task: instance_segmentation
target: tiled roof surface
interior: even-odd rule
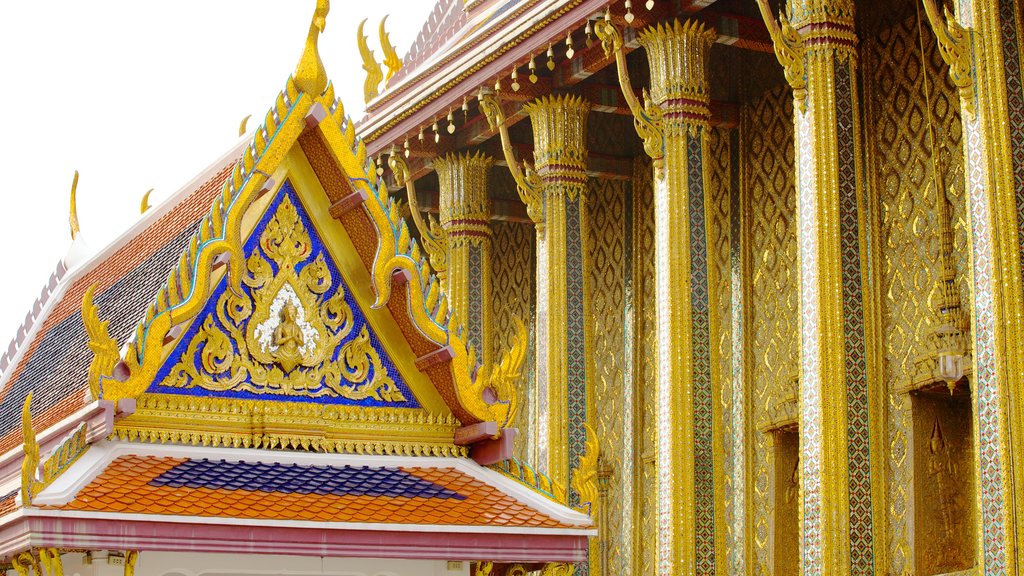
[[[19,508],[17,501],[17,495],[20,490],[20,488],[0,496],[0,516],[3,516],[13,512]]]
[[[117,458],[71,502],[59,508],[88,511],[306,521],[518,527],[567,527],[558,521],[520,502],[492,486],[453,468],[405,467],[308,466],[292,464],[214,461],[203,459],[176,458],[132,455]]]
[[[192,192],[168,212],[126,242],[117,250],[76,279],[48,315],[0,391],[0,454],[21,443],[20,412],[28,392],[34,390],[32,409],[34,426],[38,433],[84,406],[87,387],[86,375],[92,358],[81,318],[81,303],[85,290],[94,283],[98,284],[95,300],[101,319],[110,320],[109,333],[122,344],[129,338],[171,269],[186,247],[200,220],[208,210],[231,168],[230,164]]]

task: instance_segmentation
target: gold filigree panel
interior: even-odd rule
[[[601,458],[599,469],[606,496],[602,503],[601,547],[607,561],[603,565],[606,574],[624,574],[631,569],[629,541],[632,535],[623,533],[624,506],[632,501],[632,477],[623,477],[624,466],[623,457],[627,452],[625,443],[631,441],[632,433],[624,428],[627,397],[624,387],[626,356],[625,334],[626,312],[625,300],[626,258],[626,220],[627,182],[591,179],[589,187],[588,216],[590,227],[590,306],[594,321],[592,343],[594,353],[597,418],[597,429]]]
[[[657,346],[656,323],[654,203],[651,160],[641,155],[634,163],[633,198],[633,248],[635,273],[633,288],[636,309],[634,330],[635,336],[634,346],[639,358],[633,376],[639,379],[637,396],[642,405],[638,410],[640,437],[634,444],[638,449],[638,493],[640,516],[637,520],[639,565],[639,574],[653,574],[656,566],[657,502],[656,468],[657,432]]]
[[[762,429],[769,424],[771,417],[785,397],[789,384],[798,372],[799,328],[799,271],[797,265],[795,163],[792,93],[787,86],[776,86],[759,98],[744,105],[741,111],[741,133],[744,140],[741,157],[742,182],[746,204],[749,245],[745,247],[751,266],[751,291],[749,329],[752,346],[752,389],[747,396],[752,403],[751,415],[754,428]],[[754,557],[750,560],[754,574],[771,574],[770,539],[773,509],[771,499],[773,466],[766,435],[756,431],[749,474],[753,482],[753,492],[748,498],[749,537],[753,540]]]
[[[937,141],[947,144],[949,156],[946,180],[958,193],[951,194],[958,281],[962,302],[970,302],[969,295],[966,246],[967,238],[963,189],[961,131],[958,97],[935,45],[930,26],[923,24],[926,69],[922,70],[917,21],[912,6],[908,5],[903,19],[863,43],[862,58],[865,74],[866,147],[872,168],[871,185],[880,202],[881,292],[882,335],[885,358],[883,375],[887,391],[887,476],[889,573],[914,572],[910,515],[915,483],[911,458],[912,431],[910,398],[896,391],[910,383],[915,359],[926,351],[926,335],[933,332],[937,319],[934,311],[941,296],[938,283],[940,277],[939,238],[935,215],[936,197],[934,187],[927,186],[932,177],[924,80],[927,75],[931,111]]]
[[[535,263],[535,234],[533,225],[521,223],[493,221],[491,225],[492,233],[492,305],[494,358],[499,358],[504,351],[511,348],[515,334],[514,317],[522,320],[531,339],[519,396],[525,403],[535,395],[534,358],[533,338],[535,319],[533,314],[535,295],[534,277]],[[523,409],[518,412],[514,425],[519,431],[515,441],[514,452],[517,458],[528,461],[530,434],[529,410]]]
[[[712,128],[708,134],[707,177],[706,211],[709,225],[709,264],[717,269],[717,283],[711,287],[711,304],[718,306],[719,338],[717,343],[720,368],[722,436],[726,439],[723,443],[723,460],[714,464],[725,469],[725,507],[727,511],[731,509],[733,487],[732,478],[725,463],[731,461],[734,448],[731,412],[732,402],[732,338],[731,322],[730,217],[731,169],[730,130],[723,128]],[[726,556],[730,557],[734,538],[728,537],[726,541]]]

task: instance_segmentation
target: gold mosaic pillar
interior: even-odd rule
[[[765,0],[758,1],[794,94],[797,167],[797,228],[800,259],[801,344],[799,457],[800,461],[802,574],[874,574],[878,539],[875,516],[881,514],[881,476],[878,409],[877,352],[874,336],[875,303],[868,297],[871,279],[868,246],[870,223],[864,179],[857,81],[857,55],[853,0],[790,0],[781,24],[772,19]]]
[[[615,51],[621,87],[637,120],[636,124],[648,154],[654,159],[656,294],[658,352],[657,480],[658,500],[658,574],[725,574],[724,483],[721,400],[722,380],[719,344],[721,329],[716,297],[712,301],[711,288],[719,286],[718,269],[709,263],[710,223],[707,210],[710,102],[707,68],[710,49],[716,37],[714,30],[692,21],[655,26],[642,31],[638,37],[648,56],[651,73],[650,101],[640,105],[630,85],[619,32],[606,20],[596,27],[607,51]]]
[[[586,133],[590,104],[577,96],[547,96],[527,104],[524,109],[529,114],[533,128],[535,167],[544,203],[543,243],[538,242],[538,278],[544,282],[546,302],[537,306],[546,314],[538,314],[538,374],[544,374],[547,396],[547,429],[540,432],[547,437],[547,473],[555,483],[571,486],[570,505],[578,506],[590,501],[592,515],[597,518],[596,443],[592,430],[595,423],[593,405],[594,372],[591,339],[593,321],[590,315],[590,281],[587,210],[588,190]],[[590,569],[597,573],[598,554],[591,553]]]
[[[496,94],[482,89],[478,101],[492,128],[498,129],[507,165],[517,185],[517,191],[536,227],[537,296],[536,309],[536,441],[530,444],[536,449],[537,463],[556,485],[568,487],[568,505],[588,511],[593,518],[599,518],[597,469],[598,449],[595,428],[594,397],[595,379],[590,292],[587,153],[587,122],[591,104],[576,96],[544,96],[523,107],[531,119],[535,146],[535,168],[515,159],[505,123],[506,119]],[[576,575],[601,574],[597,537],[589,542],[589,563],[576,566]]]
[[[485,366],[490,366],[492,358],[491,246],[490,211],[487,189],[488,173],[494,159],[479,153],[448,155],[433,162],[439,181],[440,201],[440,222],[447,238],[447,296],[452,311],[457,319],[465,325],[467,339]]]
[[[957,0],[955,15],[938,11],[942,4],[929,0],[923,2],[954,84],[960,89],[973,289],[972,323],[974,343],[972,387],[974,414],[977,525],[979,529],[978,573],[995,575],[1016,574],[1021,567],[1018,550],[1024,550],[1024,434],[1024,279],[1021,274],[1024,263],[1024,82],[1021,59],[1021,2],[1013,0]]]

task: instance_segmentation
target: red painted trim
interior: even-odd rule
[[[467,533],[438,531],[428,532],[398,532],[386,531],[196,524],[166,522],[48,517],[21,517],[0,530],[0,557],[6,557],[30,547],[48,547],[90,549],[128,549],[145,551],[200,552],[419,559],[485,558],[496,561],[517,562],[574,562],[586,560],[587,536]]]

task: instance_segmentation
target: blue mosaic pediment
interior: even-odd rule
[[[221,398],[403,408],[420,407],[359,307],[290,183],[286,181],[245,243],[246,270],[239,295],[228,289],[225,278],[219,281],[206,304],[172,352],[147,392]]]

